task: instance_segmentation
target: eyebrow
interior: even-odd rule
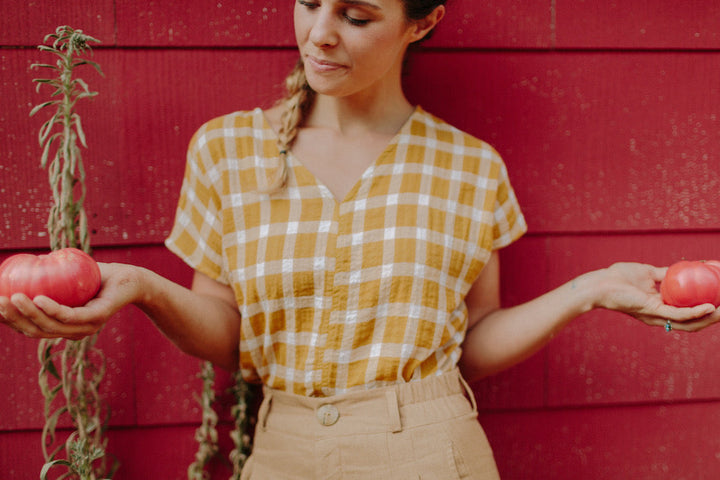
[[[368,7],[376,10],[380,10],[382,8],[381,7],[375,4],[366,1],[360,0],[342,0],[341,3],[351,5]]]

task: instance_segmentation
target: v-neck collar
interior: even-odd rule
[[[308,168],[304,165],[302,161],[290,150],[287,157],[291,163],[290,168],[302,168],[312,178],[324,197],[331,198],[335,203],[337,207],[348,202],[353,200],[357,195],[365,180],[371,177],[373,172],[382,162],[382,160],[389,156],[395,157],[397,147],[402,136],[408,133],[413,120],[422,110],[420,106],[415,106],[413,111],[382,151],[369,165],[360,176],[343,198],[336,197],[328,186]],[[261,115],[263,128],[267,130],[276,141],[276,146],[279,139],[277,134],[270,124],[261,108],[255,109],[256,115]],[[279,156],[279,149],[275,151]]]

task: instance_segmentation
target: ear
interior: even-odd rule
[[[414,21],[414,28],[411,35],[411,43],[422,39],[441,21],[445,14],[445,9],[444,5],[439,5],[427,16],[425,18]]]

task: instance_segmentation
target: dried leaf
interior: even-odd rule
[[[82,145],[86,148],[87,148],[86,138],[82,127],[81,120],[80,116],[77,114],[73,114],[72,117],[73,121],[75,125],[78,137],[79,138]]]
[[[77,61],[73,64],[73,68],[74,67],[85,65],[89,65],[95,68],[101,76],[105,76],[101,69],[98,63],[85,59]]]
[[[48,138],[44,145],[43,152],[41,158],[41,167],[46,169],[47,162],[49,155],[51,145],[61,134],[58,132]]]
[[[48,137],[52,131],[54,125],[60,122],[60,118],[58,113],[56,113],[48,120],[42,125],[39,131],[39,144],[44,145]]]
[[[40,475],[40,480],[47,480],[47,476],[50,469],[56,466],[63,466],[70,467],[73,465],[69,461],[60,459],[61,460],[55,460],[44,464],[41,470]]]
[[[59,68],[55,65],[45,64],[39,63],[35,63],[30,66],[31,69],[42,68],[49,68],[55,70],[59,70]],[[34,80],[32,81],[36,81],[38,80]]]
[[[35,115],[41,109],[54,104],[59,103],[56,101],[48,101],[35,106],[31,111],[29,115],[31,117]]]

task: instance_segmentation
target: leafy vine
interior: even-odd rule
[[[218,420],[218,416],[212,406],[216,399],[214,389],[215,374],[212,362],[202,362],[200,374],[198,376],[203,380],[203,385],[199,401],[202,408],[202,421],[195,433],[195,439],[198,443],[198,450],[196,453],[196,460],[188,467],[188,480],[207,480],[209,476],[205,469],[205,467],[212,457],[216,455],[219,449],[218,444],[218,433],[216,429]]]
[[[95,480],[99,478],[111,478],[117,468],[116,463],[108,470],[105,455],[107,441],[104,437],[106,413],[97,390],[105,372],[105,361],[102,352],[95,346],[97,334],[78,341],[59,339],[41,340],[38,346],[38,355],[40,363],[39,383],[44,399],[45,423],[42,434],[42,448],[45,461],[40,477],[44,480],[53,467],[64,466],[67,471],[58,478],[78,478],[82,480]],[[40,128],[38,139],[42,149],[41,166],[47,168],[53,199],[48,220],[48,230],[51,250],[69,247],[79,248],[89,253],[90,249],[87,219],[83,205],[85,197],[85,175],[79,145],[88,148],[80,117],[75,110],[78,100],[96,95],[82,79],[73,77],[74,69],[86,65],[92,66],[102,75],[99,65],[81,56],[92,49],[88,43],[100,41],[68,26],[59,26],[54,33],[47,35],[38,50],[58,56],[55,64],[34,64],[31,68],[44,68],[54,72],[55,78],[34,79],[38,93],[43,85],[53,88],[52,99],[36,106],[30,112],[31,117],[47,107],[54,107],[54,113]],[[69,416],[75,429],[64,442],[57,442],[56,427],[65,413]],[[64,447],[68,459],[58,458]]]
[[[46,462],[40,473],[41,480],[45,480],[53,467],[65,467],[67,471],[57,479],[99,480],[112,477],[119,466],[116,461],[108,469],[106,455],[107,440],[104,436],[108,414],[97,391],[105,373],[105,360],[102,351],[96,347],[97,334],[78,341],[58,339],[39,341],[38,352],[40,366],[39,383],[44,399],[45,424],[42,433],[42,450]],[[38,139],[42,149],[41,166],[48,169],[49,181],[54,196],[48,221],[51,250],[69,247],[79,248],[89,253],[90,249],[87,218],[83,205],[86,193],[84,168],[82,162],[80,146],[88,148],[80,117],[75,108],[78,100],[96,96],[82,79],[73,77],[74,69],[87,64],[103,74],[98,64],[81,55],[92,51],[89,44],[98,40],[68,26],[61,26],[45,37],[45,44],[37,46],[40,51],[55,54],[58,58],[56,64],[35,64],[31,67],[49,69],[56,73],[56,78],[35,79],[38,93],[43,84],[53,88],[52,99],[36,106],[30,112],[31,117],[47,107],[55,107],[55,112],[40,128]],[[210,459],[218,453],[217,413],[212,409],[216,399],[213,387],[215,377],[212,364],[203,361],[200,374],[203,384],[201,395],[202,421],[194,436],[199,445],[194,461],[188,468],[188,480],[204,480],[208,478],[205,468]],[[229,456],[233,469],[231,480],[239,480],[241,471],[252,449],[250,430],[255,419],[248,414],[252,393],[237,371],[232,391],[235,401],[231,409],[235,429],[229,433],[235,445]],[[63,443],[58,441],[56,432],[58,424],[65,414],[69,416],[75,429]],[[64,448],[67,458],[58,458]]]
[[[230,480],[240,480],[243,467],[252,450],[252,437],[250,433],[256,418],[250,413],[250,405],[254,398],[253,392],[247,383],[242,378],[241,373],[238,369],[234,376],[235,383],[232,389],[235,400],[234,404],[231,409],[231,414],[234,420],[234,429],[229,433],[235,445],[229,456],[233,467],[233,472]]]

